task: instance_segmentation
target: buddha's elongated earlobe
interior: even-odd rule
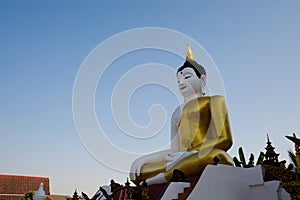
[[[201,83],[201,92],[203,96],[207,93],[205,93],[206,79],[206,75],[201,75],[201,79],[200,77]]]

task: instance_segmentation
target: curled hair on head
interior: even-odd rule
[[[202,66],[195,61],[194,60],[188,61],[188,60],[182,65],[184,66],[182,66],[177,70],[177,74],[185,68],[189,68],[188,67],[193,69],[198,77],[199,78],[201,78],[201,75],[206,75],[206,71],[203,66]]]

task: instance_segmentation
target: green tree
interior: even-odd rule
[[[36,193],[34,192],[36,191],[32,190],[26,193],[25,192],[25,196],[21,199],[24,200],[33,200],[33,195]]]
[[[296,156],[294,152],[290,149],[288,150],[288,154],[292,163],[291,163],[295,168],[299,167],[297,165]]]
[[[236,157],[233,158],[233,162],[234,161],[236,167],[240,167],[247,168],[254,167],[254,161],[255,159],[253,154],[251,152],[248,163],[246,163],[246,161],[242,147],[241,147],[238,149],[239,159]],[[262,152],[260,152],[260,154],[256,163],[256,165],[258,165],[262,164],[262,163],[264,159],[264,153]]]

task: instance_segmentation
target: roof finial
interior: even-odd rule
[[[267,133],[267,144],[269,144],[270,143],[269,136]]]
[[[190,47],[190,44],[188,44],[186,56],[186,60],[189,61],[194,61],[194,59],[195,61],[194,56]]]

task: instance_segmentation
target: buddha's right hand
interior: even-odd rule
[[[130,170],[130,174],[129,175],[131,180],[133,181],[138,177],[136,176],[140,176],[141,171],[142,167],[144,164],[143,160],[139,158],[140,159],[135,160],[131,166]]]

